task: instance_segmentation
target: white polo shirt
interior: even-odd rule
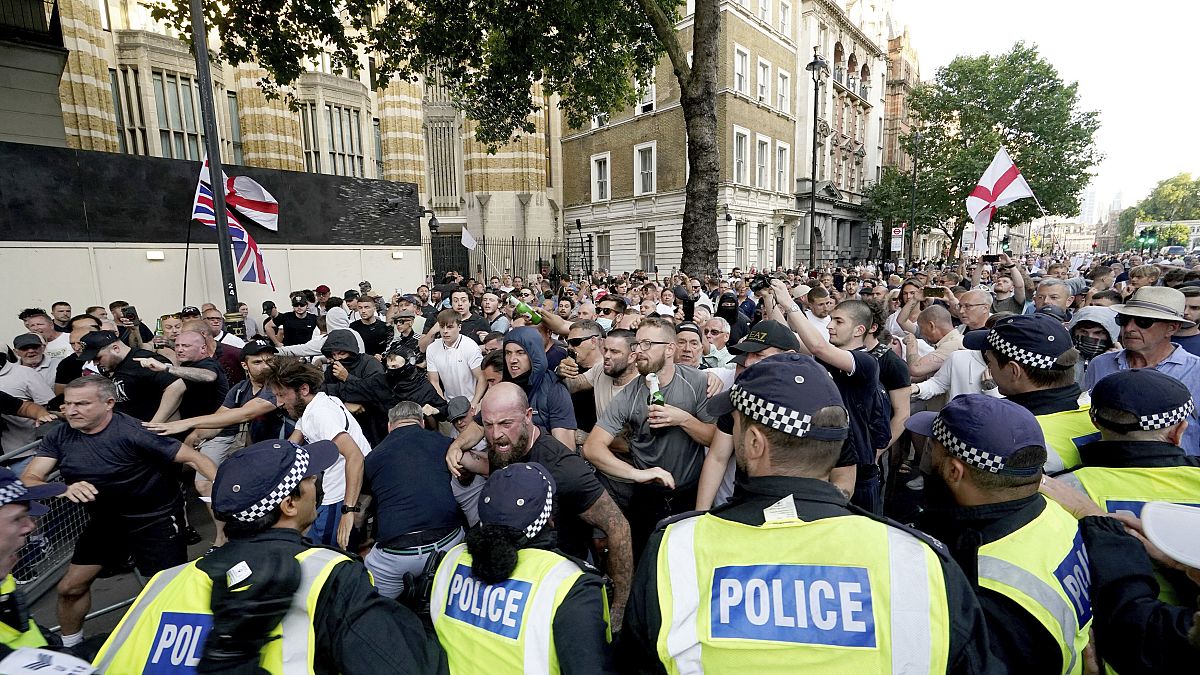
[[[469,338],[460,335],[454,345],[447,347],[441,338],[435,339],[428,347],[426,353],[427,371],[438,375],[441,388],[447,400],[457,396],[462,396],[474,400],[476,380],[472,370],[481,366],[482,355],[479,345]]]

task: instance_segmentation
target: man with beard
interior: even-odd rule
[[[451,473],[461,480],[473,474],[491,473],[518,462],[535,462],[545,467],[555,480],[558,490],[554,518],[558,532],[558,548],[569,555],[585,559],[594,527],[607,534],[609,551],[606,571],[615,585],[611,617],[614,632],[620,629],[633,568],[633,561],[628,522],[585,460],[533,423],[533,411],[524,392],[514,383],[500,383],[489,389],[481,404],[481,415],[488,447],[488,464],[482,465],[472,453],[462,453],[452,445],[446,456]]]
[[[632,357],[633,351],[632,343],[636,340],[636,335],[633,331],[625,329],[614,329],[602,339],[602,360],[583,372],[567,376],[564,382],[573,395],[591,390],[597,416],[601,415],[611,403],[614,397],[639,375],[636,363]],[[569,368],[564,371],[564,375],[570,372]]]
[[[745,336],[749,329],[749,320],[739,309],[737,297],[733,292],[726,292],[721,295],[718,301],[715,315],[725,320],[730,327],[729,332],[728,344],[736,344]]]
[[[734,502],[703,515],[689,514],[671,519],[655,532],[636,575],[621,643],[625,672],[863,672],[981,673],[1002,671],[986,651],[984,621],[970,584],[940,544],[922,535],[854,509],[843,494],[830,484],[830,474],[848,434],[848,417],[838,390],[822,366],[804,354],[779,354],[747,368],[734,388],[712,400],[714,412],[734,415],[733,437],[737,463],[746,477]],[[877,630],[889,640],[872,639]],[[821,600],[822,586],[833,589]]]
[[[168,360],[148,350],[130,348],[120,341],[116,332],[104,330],[85,334],[80,339],[82,347],[79,357],[82,362],[94,361],[105,374],[113,381],[116,393],[117,411],[143,421],[165,421],[177,411],[186,390],[184,381],[169,373],[152,371],[140,364],[139,359],[155,359],[165,364]]]
[[[599,419],[584,447],[584,456],[601,471],[615,479],[634,482],[628,509],[635,551],[639,551],[660,519],[693,508],[705,448],[711,444],[715,431],[714,418],[704,410],[708,378],[701,370],[675,363],[677,348],[675,329],[668,319],[648,318],[641,323],[635,344],[637,369],[643,377],[617,395]],[[618,435],[627,437],[634,466],[613,455],[612,446]],[[665,404],[650,404],[651,384],[661,393]]]
[[[572,377],[601,364],[603,357],[604,332],[597,322],[591,321],[578,321],[572,325],[567,337],[568,357],[560,362],[557,372],[561,377]],[[575,437],[576,447],[581,446],[596,420],[596,409],[595,400],[591,393],[581,388],[572,389],[568,385],[577,425]]]
[[[289,439],[294,443],[312,443],[323,440],[333,441],[337,446],[340,456],[336,463],[324,472],[322,479],[323,497],[316,519],[308,533],[310,540],[329,546],[347,547],[356,516],[361,510],[358,502],[362,485],[364,458],[372,451],[358,423],[340,400],[321,391],[324,374],[316,366],[299,360],[277,358],[266,373],[265,382],[279,403],[297,423]]]
[[[1092,612],[1087,555],[1075,517],[1038,492],[1047,450],[1042,430],[1031,412],[1014,402],[974,393],[954,398],[941,412],[918,412],[905,423],[908,430],[931,441],[933,470],[926,484],[927,509],[919,519],[920,528],[946,543],[951,555],[970,578],[978,579],[976,592],[988,626],[987,635],[992,654],[1012,672],[1046,674],[1082,672],[1083,651],[1088,644]]]

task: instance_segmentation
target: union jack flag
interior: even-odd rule
[[[274,291],[275,287],[265,264],[261,251],[253,237],[237,219],[231,210],[226,208],[228,229],[231,239],[236,270],[242,281],[267,285]],[[205,159],[196,190],[191,218],[216,229],[216,214],[213,202],[213,194],[209,179],[209,163]]]

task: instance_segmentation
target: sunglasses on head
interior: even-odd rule
[[[1158,320],[1150,318],[1123,314],[1117,314],[1116,323],[1120,326],[1125,326],[1132,322],[1138,327],[1142,329],[1148,329]]]

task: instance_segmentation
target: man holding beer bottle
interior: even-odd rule
[[[642,377],[625,387],[602,414],[584,446],[584,457],[612,480],[635,483],[628,503],[621,505],[630,524],[635,559],[660,519],[689,510],[694,506],[698,482],[704,458],[704,448],[711,443],[715,430],[714,419],[705,409],[707,377],[700,369],[674,363],[676,338],[674,326],[665,319],[647,318],[641,322],[633,348],[636,365]],[[632,464],[615,456],[612,449],[614,440],[619,436],[627,441]]]

